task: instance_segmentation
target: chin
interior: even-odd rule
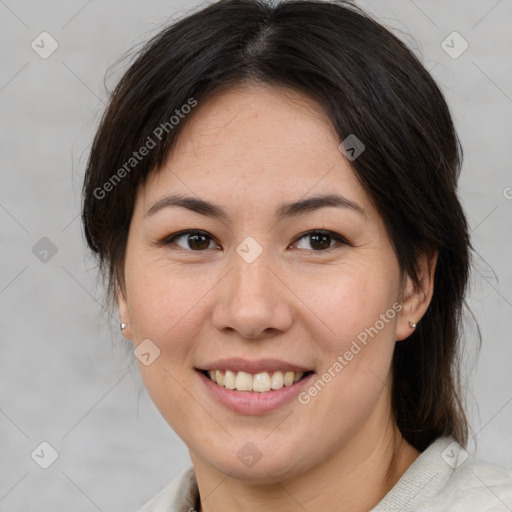
[[[192,460],[195,466],[198,457],[221,473],[242,481],[264,484],[269,484],[295,477],[308,470],[313,461],[313,454],[304,454],[299,457],[298,449],[283,450],[275,446],[264,448],[260,450],[256,446],[258,442],[245,441],[240,443],[236,442],[236,447],[227,445],[224,450],[206,453],[199,455],[197,451],[195,457],[191,454]],[[263,438],[259,446],[264,444]]]

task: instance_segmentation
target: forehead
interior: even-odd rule
[[[309,194],[331,193],[334,189],[364,206],[368,199],[348,161],[338,148],[340,140],[327,115],[315,101],[295,90],[259,85],[252,85],[227,89],[198,104],[187,120],[165,166],[150,176],[144,188],[144,202],[157,199],[168,191],[214,197],[220,202],[262,200],[276,203],[305,197]]]
[[[198,105],[178,140],[171,159],[178,156],[196,158],[204,155],[240,159],[246,162],[245,168],[249,165],[248,156],[258,163],[268,160],[272,161],[278,156],[285,158],[298,157],[300,153],[313,150],[321,142],[323,146],[336,144],[337,136],[326,115],[320,106],[311,99],[296,91],[284,87],[278,88],[262,85],[247,85],[225,90],[215,95],[204,103]],[[321,148],[311,154],[311,158],[318,159]],[[323,151],[324,156],[330,156]]]

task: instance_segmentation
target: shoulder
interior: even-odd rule
[[[395,512],[399,509],[403,512],[512,512],[512,472],[506,469],[475,458],[467,453],[453,438],[446,436],[436,440],[417,458],[391,490],[371,512]]]
[[[466,512],[470,511],[487,512],[512,512],[512,473],[506,469],[486,462],[468,457],[453,473],[439,493],[425,509],[421,509],[427,511],[442,510],[446,512]],[[437,504],[441,508],[434,508]]]
[[[194,471],[191,465],[178,474],[174,480],[173,480],[157,494],[135,512],[179,512],[193,510],[197,496],[197,485]]]

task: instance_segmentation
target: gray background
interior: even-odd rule
[[[0,0],[0,112],[1,176],[0,199],[1,250],[0,255],[0,511],[73,510],[77,512],[135,510],[162,488],[189,462],[187,449],[163,420],[145,392],[129,347],[102,311],[102,290],[92,261],[85,253],[79,218],[81,182],[90,144],[107,96],[104,85],[105,72],[128,48],[149,38],[165,22],[203,3],[192,1],[77,0],[40,2]],[[512,72],[510,63],[512,4],[510,0],[445,1],[441,0],[368,0],[360,3],[412,45],[441,85],[451,106],[465,151],[465,163],[460,182],[460,194],[471,225],[473,242],[478,253],[469,301],[482,330],[484,345],[477,359],[474,325],[468,321],[465,364],[472,432],[471,449],[480,457],[512,469],[512,347],[508,322],[512,315],[512,272],[510,268],[512,203],[511,149],[512,119]],[[41,469],[30,456],[43,440],[49,442],[60,455],[48,469]],[[48,59],[42,59],[30,46],[42,31],[48,31],[60,46]],[[455,30],[469,43],[469,48],[455,60],[440,45]],[[48,238],[58,251],[54,253],[34,255],[33,248],[43,236]],[[448,39],[453,51],[461,50],[460,41]],[[107,83],[111,89],[122,68]]]

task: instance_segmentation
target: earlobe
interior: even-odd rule
[[[132,340],[132,333],[130,327],[130,317],[128,307],[123,291],[116,285],[116,300],[118,308],[119,314],[119,322],[120,330],[123,336],[128,340]]]
[[[408,274],[404,280],[404,284],[402,292],[402,310],[397,324],[396,337],[397,341],[407,339],[417,328],[429,306],[433,295],[435,270],[438,256],[438,252],[436,251],[430,254],[422,253],[419,258],[419,282],[417,286]]]

